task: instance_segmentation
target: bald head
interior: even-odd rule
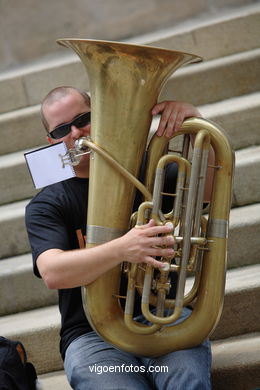
[[[86,92],[76,88],[69,86],[62,86],[64,87],[59,87],[55,88],[49,92],[43,100],[41,106],[41,112],[40,110],[41,118],[42,122],[46,130],[49,131],[49,125],[45,115],[45,110],[46,106],[50,106],[54,103],[69,95],[74,94],[75,92],[82,96],[86,105],[90,107],[90,98],[88,94]]]

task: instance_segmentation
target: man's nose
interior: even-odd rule
[[[71,127],[71,134],[72,138],[76,140],[76,139],[80,138],[83,134],[83,130],[82,129],[77,127],[73,125]]]

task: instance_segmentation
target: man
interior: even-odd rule
[[[172,256],[174,240],[170,234],[173,229],[169,226],[158,226],[152,221],[140,228],[133,228],[124,236],[101,245],[88,249],[81,245],[85,231],[87,194],[89,169],[89,155],[84,155],[75,169],[76,177],[47,187],[40,192],[26,208],[26,223],[33,256],[34,271],[37,276],[42,277],[48,288],[59,289],[59,305],[62,317],[61,338],[61,354],[65,361],[65,370],[71,385],[74,389],[160,389],[210,389],[210,370],[211,360],[208,342],[196,348],[184,351],[180,351],[156,358],[135,357],[104,342],[90,327],[83,311],[80,286],[87,285],[106,272],[124,261],[132,263],[146,263],[158,268],[162,267],[162,263],[154,258],[158,256]],[[91,126],[89,120],[90,98],[83,92],[71,87],[62,87],[52,90],[43,101],[41,112],[43,121],[48,133],[47,138],[50,143],[64,141],[69,149],[73,147],[76,140],[90,134]],[[169,137],[179,128],[185,118],[200,115],[196,108],[186,103],[170,102],[161,102],[152,109],[152,115],[162,113],[157,135],[165,134]],[[155,366],[167,366],[168,373],[151,371]],[[164,249],[156,247],[162,243],[159,234],[166,234]],[[111,373],[110,366],[121,367],[121,372],[115,370]],[[189,310],[185,309],[183,315],[187,315]]]

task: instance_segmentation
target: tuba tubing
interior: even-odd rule
[[[135,323],[133,327],[143,328],[137,333],[125,324],[125,315],[120,303],[121,266],[116,267],[100,277],[88,286],[82,287],[83,306],[87,317],[93,329],[105,340],[121,349],[137,355],[157,356],[180,349],[188,348],[200,344],[214,329],[219,318],[223,302],[225,282],[228,221],[231,202],[233,159],[233,152],[223,131],[212,122],[197,118],[191,118],[184,122],[179,134],[195,134],[204,129],[209,132],[211,144],[215,152],[217,169],[216,168],[207,230],[208,250],[204,253],[196,301],[192,313],[184,322],[161,328],[158,324],[152,325],[154,333],[150,334],[146,326]],[[57,42],[63,45],[72,48],[80,57],[86,68],[90,83],[92,116],[91,133],[92,142],[105,151],[134,177],[138,176],[148,136],[151,120],[151,110],[157,101],[161,89],[169,76],[178,68],[186,63],[200,60],[199,57],[185,53],[149,47],[102,41],[64,39]],[[134,184],[123,175],[115,170],[99,153],[92,152],[93,156],[90,161],[89,200],[87,227],[87,247],[91,247],[121,236],[128,229],[135,192]],[[155,171],[158,161],[164,153],[168,140],[163,137],[154,136],[148,152],[148,164],[146,185],[148,193],[152,192]],[[129,323],[131,328],[132,318],[128,317]]]

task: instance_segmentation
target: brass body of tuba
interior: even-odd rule
[[[145,150],[151,122],[151,109],[156,103],[162,87],[170,74],[185,63],[201,60],[195,55],[151,47],[103,41],[68,39],[62,39],[57,42],[71,48],[78,54],[86,68],[90,82],[91,104],[91,139],[80,139],[77,150],[91,149],[88,216],[87,221],[87,247],[95,246],[121,236],[128,230],[136,188],[143,194],[144,201],[139,207],[135,225],[146,223],[152,216],[158,224],[173,222],[176,241],[176,259],[164,258],[165,266],[156,276],[150,265],[135,265],[117,266],[86,287],[82,287],[83,306],[88,320],[95,331],[105,340],[120,348],[136,355],[157,356],[176,350],[198,345],[212,332],[218,322],[223,302],[225,281],[228,223],[231,204],[233,155],[229,142],[221,129],[211,122],[197,118],[186,119],[180,131],[173,136],[184,135],[184,155],[164,154],[168,143],[167,138],[154,136],[148,149],[146,178],[144,185],[137,179]],[[165,215],[161,210],[161,205],[165,168],[172,162],[178,165],[177,193],[172,196],[174,208]],[[202,215],[205,176],[208,166],[207,158],[210,146],[215,151],[214,181],[208,219]],[[135,291],[142,295],[142,312],[150,323],[144,326],[133,318]],[[120,284],[122,269],[127,274],[128,280],[125,309],[121,307]],[[175,299],[168,299],[167,294],[170,286],[169,277],[173,271],[178,273],[177,295]],[[178,322],[183,306],[188,304],[194,305],[192,313],[184,322]],[[188,160],[187,145],[193,139],[193,152],[192,165]],[[191,276],[191,289],[186,293],[186,276]]]

